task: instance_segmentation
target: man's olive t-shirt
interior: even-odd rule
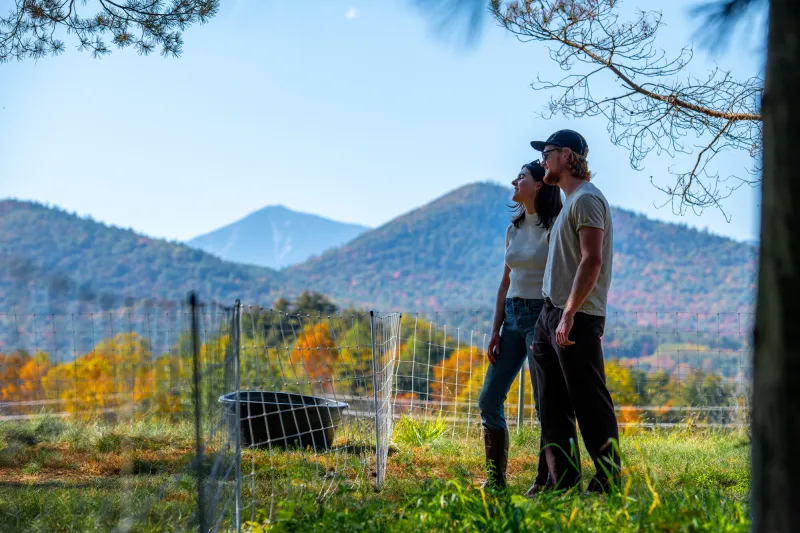
[[[596,285],[578,312],[599,316],[606,316],[607,298],[612,276],[613,228],[609,204],[603,194],[591,182],[585,182],[567,197],[562,210],[551,228],[548,257],[543,279],[543,296],[550,299],[555,306],[564,309],[571,291],[581,258],[580,243],[578,233],[581,228],[586,227],[603,229],[602,264]]]

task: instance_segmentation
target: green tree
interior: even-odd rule
[[[294,305],[294,312],[301,315],[320,315],[325,316],[333,314],[338,311],[338,307],[334,304],[324,295],[320,293],[312,291],[304,291],[297,298]]]
[[[178,57],[182,51],[182,32],[189,26],[205,23],[217,13],[220,0],[99,0],[94,10],[89,13],[85,1],[71,0],[14,0],[14,5],[7,16],[0,16],[0,63],[13,59],[38,59],[48,55],[57,55],[65,50],[66,44],[56,36],[65,33],[76,40],[79,51],[89,51],[95,58],[109,54],[111,50],[107,41],[118,48],[134,47],[140,55],[148,55],[156,49],[164,56]]]
[[[714,407],[730,405],[732,398],[730,385],[723,380],[719,375],[715,373],[705,372],[701,370],[691,370],[689,374],[682,379],[680,389],[680,396],[687,405],[694,406],[707,406]]]

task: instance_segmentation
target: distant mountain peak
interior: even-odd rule
[[[343,245],[369,229],[365,226],[334,221],[317,215],[294,211],[280,204],[266,206],[249,214],[242,219],[188,241],[188,245],[208,252],[230,261],[279,269],[303,262],[332,248]]]

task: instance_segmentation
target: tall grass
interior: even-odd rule
[[[254,524],[253,531],[295,532],[306,531],[360,532],[364,531],[407,532],[451,531],[456,532],[510,532],[533,531],[619,532],[710,531],[749,532],[749,513],[746,505],[713,491],[669,493],[659,492],[657,485],[648,491],[634,491],[628,483],[622,491],[605,496],[586,496],[573,491],[565,494],[545,493],[532,500],[510,492],[492,493],[451,480],[441,481],[436,480],[419,487],[416,493],[395,504],[378,498],[353,504],[340,497],[324,507],[317,506],[309,499],[284,502],[273,521],[266,518]]]
[[[415,420],[410,418],[403,414],[400,419],[395,428],[393,438],[398,443],[411,446],[421,446],[432,443],[441,437],[448,428],[441,418],[441,414],[436,420]]]
[[[521,496],[534,478],[539,431],[529,428],[513,432],[509,458],[509,490],[501,493],[485,492],[477,487],[484,477],[484,460],[481,439],[452,440],[437,422],[399,421],[383,492],[357,492],[345,482],[321,504],[313,488],[280,501],[270,518],[268,509],[269,483],[243,495],[259,509],[252,531],[582,531],[745,531],[749,529],[749,442],[745,433],[694,430],[646,431],[624,435],[621,441],[625,473],[620,491],[606,496],[586,495],[576,490],[563,494],[545,493],[530,501]],[[167,532],[192,530],[195,507],[195,480],[187,467],[192,456],[192,425],[138,422],[113,425],[100,421],[76,423],[59,419],[43,419],[21,423],[0,423],[0,528],[4,533],[55,531],[106,531]],[[269,469],[268,453],[250,452],[257,469]],[[589,476],[592,468],[587,454],[582,450],[584,475]],[[291,481],[292,471],[280,473],[279,480]],[[275,456],[276,465],[292,463]]]

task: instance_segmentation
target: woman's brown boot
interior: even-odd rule
[[[484,442],[487,470],[487,481],[481,486],[484,488],[492,488],[503,490],[506,488],[506,472],[508,456],[509,434],[507,428],[495,430],[484,428]]]

